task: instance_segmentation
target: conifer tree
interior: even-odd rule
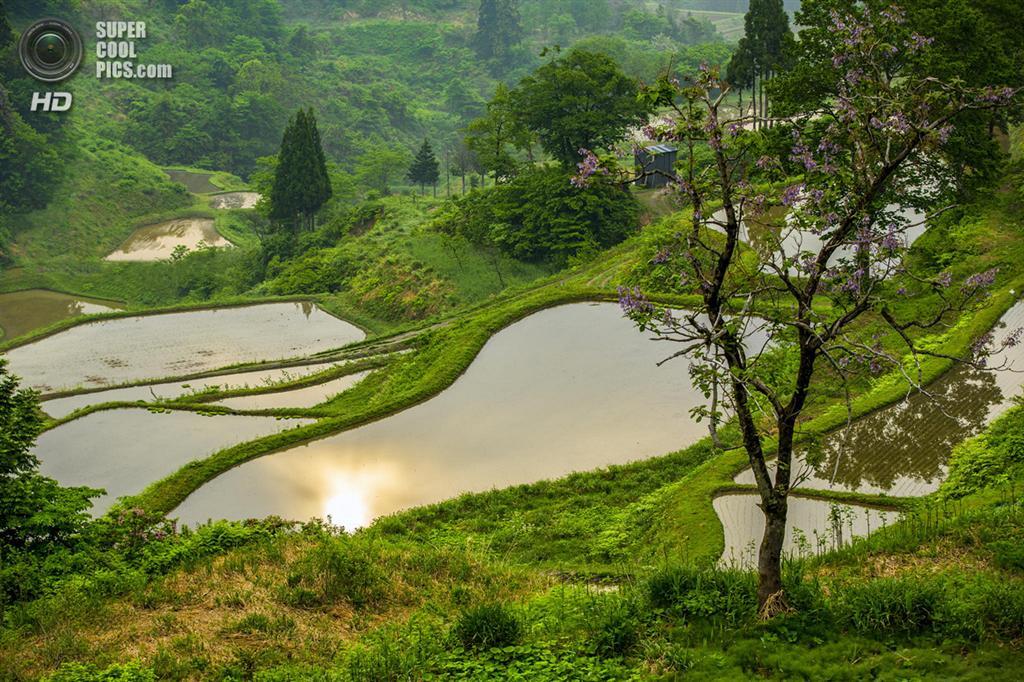
[[[790,28],[788,15],[784,10],[783,0],[751,0],[744,20],[745,36],[741,41],[735,57],[736,64],[730,64],[730,75],[742,76],[753,88],[755,127],[766,125],[769,114],[769,103],[765,85],[779,69],[784,67],[786,58],[794,39]]]
[[[436,196],[436,184],[440,176],[438,161],[428,140],[425,139],[416,156],[406,176],[409,181],[420,185],[422,195],[425,184],[431,184],[434,188]]]
[[[519,44],[524,36],[517,5],[515,0],[481,0],[478,16],[478,26],[474,41],[474,47],[479,57],[486,60],[496,60],[500,62],[506,58],[511,48]]]
[[[312,109],[307,111],[300,109],[290,120],[283,135],[275,176],[270,195],[270,218],[295,226],[300,224],[308,229],[313,227],[316,213],[330,197],[332,192],[321,141]]]

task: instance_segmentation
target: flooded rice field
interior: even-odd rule
[[[90,314],[99,313],[120,309],[121,305],[117,302],[86,297],[41,289],[31,289],[22,291],[0,294],[0,338],[7,339],[15,338],[35,329],[44,327],[64,319]]]
[[[366,377],[370,372],[359,372],[317,384],[296,389],[228,398],[211,404],[228,407],[235,410],[261,410],[279,408],[310,408],[325,402],[352,387]]]
[[[78,394],[44,401],[41,408],[52,417],[60,419],[81,408],[107,402],[126,402],[167,400],[212,389],[224,390],[252,388],[259,388],[279,383],[293,381],[337,365],[333,363],[320,363],[294,367],[251,371],[213,376],[203,378],[126,387]]]
[[[781,267],[783,257],[789,259],[807,251],[815,253],[824,245],[821,236],[809,231],[799,230],[787,223],[788,208],[776,206],[769,209],[762,215],[745,219],[740,225],[739,238],[751,246],[761,257],[762,262],[771,262]],[[914,208],[898,209],[890,205],[889,209],[899,214],[907,227],[901,236],[904,248],[909,248],[926,230],[925,215]],[[852,246],[842,246],[834,253],[828,262],[832,266],[842,259],[851,259],[856,255]],[[713,214],[712,219],[722,222],[726,219],[724,210],[720,209]],[[723,229],[716,225],[708,225],[712,230],[725,233]],[[800,274],[796,269],[790,268],[791,273]]]
[[[189,192],[200,194],[220,191],[220,188],[210,182],[213,173],[204,173],[181,170],[165,169],[164,171],[172,181],[185,185]]]
[[[854,538],[864,536],[877,529],[895,522],[899,517],[897,512],[880,510],[857,505],[839,504],[827,501],[793,496],[789,498],[788,523],[783,551],[789,556],[811,556],[844,546]],[[720,560],[723,565],[745,568],[754,568],[764,526],[764,516],[757,504],[761,501],[757,494],[725,494],[714,499],[713,506],[724,528],[725,548]]]
[[[986,424],[1011,406],[1013,397],[1019,394],[1024,383],[1024,345],[1017,345],[990,359],[990,367],[1005,367],[999,371],[990,371],[959,365],[927,388],[932,397],[918,393],[906,400],[858,419],[847,428],[829,434],[811,463],[802,454],[793,468],[801,480],[798,487],[804,489],[823,489],[903,496],[919,496],[935,491],[945,476],[947,459],[954,445],[982,430]],[[1009,309],[994,331],[996,344],[1024,325],[1024,300]],[[748,469],[736,476],[736,483],[755,484],[752,471]]]
[[[494,335],[464,374],[451,387],[429,401],[374,423],[252,461],[225,473],[196,491],[172,514],[191,524],[213,518],[241,519],[275,514],[294,519],[331,516],[334,522],[350,528],[366,525],[376,517],[418,505],[433,503],[469,491],[483,491],[668,453],[704,437],[707,425],[695,423],[688,411],[704,399],[690,384],[686,362],[680,359],[660,368],[655,365],[672,351],[636,329],[614,304],[572,304],[538,312]]]
[[[93,514],[100,514],[107,510],[117,497],[139,493],[149,484],[177,470],[189,462],[235,444],[275,433],[304,424],[310,420],[290,420],[268,417],[204,416],[188,412],[153,413],[147,410],[132,408],[97,412],[44,433],[39,437],[33,452],[41,462],[40,472],[66,485],[106,488],[107,495],[94,501]]]
[[[254,192],[240,191],[217,194],[210,197],[210,206],[215,209],[250,209],[255,207],[261,197],[260,193]]]
[[[148,380],[196,374],[242,363],[300,357],[335,348],[363,339],[365,335],[360,329],[325,312],[310,302],[289,302],[131,317],[87,323],[6,352],[12,372],[22,378],[24,385],[48,393],[80,387],[95,388]]]
[[[218,233],[212,219],[202,218],[181,218],[145,226],[138,228],[114,251],[104,258],[108,261],[148,262],[170,259],[176,249],[183,247],[191,251],[203,246],[224,248],[234,246]]]

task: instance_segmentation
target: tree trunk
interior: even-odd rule
[[[787,609],[783,594],[781,566],[781,560],[787,522],[787,496],[774,491],[769,494],[768,502],[762,502],[761,507],[765,517],[765,528],[758,556],[758,598],[759,612],[762,618],[770,618]]]
[[[757,87],[757,78],[755,74],[751,88],[751,98],[753,121],[753,128],[756,132],[758,128],[758,110]]]

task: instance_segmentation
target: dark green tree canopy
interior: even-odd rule
[[[621,140],[628,127],[645,123],[650,110],[637,99],[638,83],[623,73],[615,61],[606,55],[575,49],[568,54],[538,68],[533,75],[524,78],[513,93],[516,115],[525,126],[537,134],[543,148],[566,167],[572,167],[578,162],[580,149],[606,148]]]
[[[26,553],[46,553],[72,542],[87,522],[88,517],[84,512],[90,505],[89,499],[101,491],[84,488],[62,488],[57,482],[38,473],[39,460],[30,451],[42,427],[37,393],[20,389],[17,379],[8,373],[5,359],[0,358],[0,569],[7,563],[14,563],[11,557]],[[17,588],[7,584],[6,575],[0,571],[0,592],[8,593]],[[5,595],[0,593],[0,603]]]
[[[520,43],[523,37],[523,32],[516,0],[481,0],[478,16],[478,25],[473,44],[478,56],[486,60],[505,60],[512,48]]]
[[[1024,42],[1020,38],[1020,27],[1024,25],[1024,3],[1014,0],[904,0],[899,6],[906,16],[906,25],[911,27],[913,39],[927,44],[930,48],[920,54],[900,46],[904,58],[899,66],[902,75],[909,78],[932,77],[976,87],[1024,87]],[[771,89],[780,116],[826,107],[832,96],[830,87],[845,71],[844,67],[833,63],[832,56],[838,39],[829,28],[832,11],[842,11],[848,3],[841,0],[804,0],[796,21],[801,27],[794,63],[784,76],[774,79]],[[995,126],[1005,127],[1008,122],[1021,119],[1024,109],[1019,100],[1013,106],[999,110],[962,112],[955,120],[947,150],[952,152],[948,161],[958,166],[959,191],[968,193],[988,185],[998,171],[1000,153],[992,135]],[[891,3],[884,0],[866,0],[862,4],[870,11],[879,13],[890,8]]]
[[[494,97],[487,103],[485,115],[472,121],[467,128],[465,141],[467,146],[475,155],[481,167],[494,175],[496,181],[516,175],[517,163],[511,149],[528,150],[534,138],[517,113],[512,90],[499,82]]]
[[[293,222],[300,216],[310,225],[315,214],[331,196],[332,192],[319,132],[313,110],[299,110],[291,119],[284,133],[270,197],[270,217],[281,222]]]
[[[407,174],[407,179],[411,182],[418,184],[422,187],[426,185],[435,185],[440,176],[438,161],[428,140],[425,139],[417,153],[411,166]]]

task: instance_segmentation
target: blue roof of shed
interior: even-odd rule
[[[659,144],[657,145],[653,145],[646,148],[647,151],[657,154],[677,152],[678,150],[677,148],[669,145]]]

